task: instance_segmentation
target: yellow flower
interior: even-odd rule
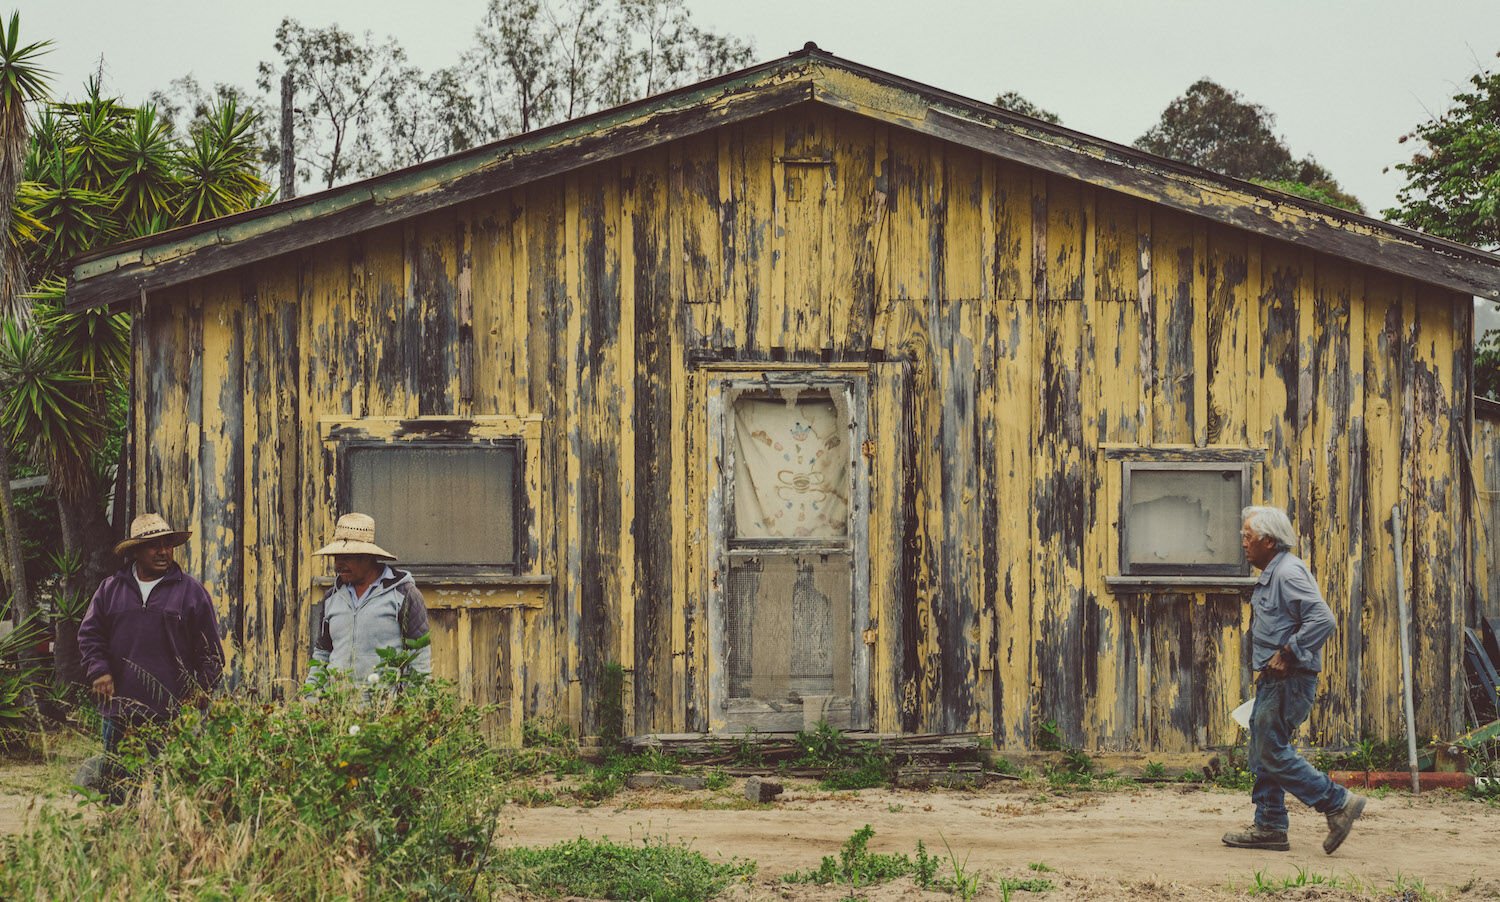
[[[348,788],[355,788],[359,781],[357,777],[350,777],[347,784]]]
[[[348,762],[345,760],[341,760],[338,765],[339,768],[344,768],[348,767]]]

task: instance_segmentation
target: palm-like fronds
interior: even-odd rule
[[[177,213],[179,224],[194,223],[250,209],[270,188],[259,176],[255,161],[257,150],[253,132],[257,117],[254,113],[240,110],[234,98],[230,97],[212,107],[207,123],[192,134],[190,144],[179,159],[179,171],[182,187]]]
[[[19,39],[19,13],[13,13],[7,26],[0,29],[0,198],[8,202],[21,178],[21,163],[24,159],[28,138],[27,104],[42,98],[46,92],[46,78],[50,73],[36,65],[37,59],[48,50],[51,42],[43,41],[21,46]]]
[[[170,137],[170,124],[158,118],[154,108],[149,106],[136,110],[128,128],[117,130],[119,173],[110,190],[118,197],[116,211],[129,230],[134,223],[155,221],[170,208],[176,189],[173,167],[173,147]]]
[[[8,427],[7,441],[15,442],[25,435],[35,445],[71,444],[85,434],[90,423],[89,410],[78,398],[78,390],[84,386],[86,378],[68,368],[61,356],[38,330],[21,331],[13,322],[6,322],[0,329],[0,418]]]
[[[69,313],[63,306],[66,284],[59,276],[41,283],[28,297],[37,302],[34,322],[38,332],[44,335],[57,359],[66,367],[88,380],[103,382],[122,380],[128,373],[130,354],[130,324],[128,314],[110,311],[107,306]]]
[[[0,315],[17,320],[24,311],[16,297],[23,290],[25,255],[10,244],[15,196],[22,179],[29,137],[27,105],[45,96],[47,72],[36,65],[37,58],[46,52],[50,42],[38,42],[22,46],[19,39],[19,13],[13,13],[7,26],[0,28]]]
[[[133,117],[133,111],[120,105],[115,99],[103,96],[98,81],[90,79],[82,101],[59,105],[66,117],[69,132],[66,150],[80,186],[92,191],[107,192],[116,180],[123,164],[124,154],[119,136],[121,127]]]
[[[89,189],[81,160],[75,155],[64,152],[55,155],[42,172],[30,209],[32,215],[45,226],[46,231],[38,245],[43,271],[54,271],[63,261],[94,246],[106,243],[118,233],[110,215],[115,205],[114,197],[106,193]]]

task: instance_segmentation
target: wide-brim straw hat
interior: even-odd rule
[[[154,513],[145,513],[132,520],[128,537],[117,544],[114,548],[116,555],[124,555],[138,546],[165,539],[169,541],[173,547],[183,545],[192,533],[187,530],[173,530],[161,515]]]
[[[394,561],[397,557],[374,543],[375,533],[375,522],[372,517],[359,513],[349,513],[340,517],[336,524],[332,542],[312,553],[321,556],[363,554]]]

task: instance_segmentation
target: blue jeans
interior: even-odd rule
[[[1285,832],[1289,824],[1285,798],[1287,792],[1324,815],[1340,809],[1346,801],[1347,791],[1301,757],[1292,746],[1293,736],[1310,714],[1315,696],[1318,675],[1313,672],[1298,672],[1284,677],[1263,676],[1258,680],[1250,727],[1249,766],[1255,779],[1251,797],[1256,807],[1255,823],[1264,828]]]

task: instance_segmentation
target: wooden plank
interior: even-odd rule
[[[1206,274],[1207,294],[1204,319],[1206,348],[1206,378],[1200,381],[1205,384],[1206,444],[1245,446],[1249,439],[1249,418],[1247,411],[1246,390],[1250,380],[1247,356],[1248,334],[1251,327],[1250,315],[1254,308],[1246,290],[1248,267],[1246,236],[1240,233],[1214,229],[1209,232],[1208,257]]]
[[[1085,236],[1092,236],[1092,227],[1084,201],[1084,188],[1077,181],[1049,177],[1046,181],[1048,197],[1047,207],[1046,256],[1048,268],[1048,301],[1083,300],[1086,267],[1084,256]]]
[[[1201,367],[1195,367],[1195,337],[1199,326],[1194,291],[1195,278],[1198,265],[1196,224],[1185,217],[1156,209],[1152,217],[1153,324],[1155,329],[1156,380],[1153,399],[1154,440],[1158,443],[1194,443],[1198,432],[1198,422],[1195,418],[1195,383],[1204,377]]]
[[[192,527],[196,564],[192,571],[207,589],[219,617],[220,630],[225,629],[244,595],[240,539],[245,489],[240,481],[245,465],[245,353],[242,308],[233,301],[240,287],[231,279],[216,278],[202,283],[202,398],[199,491],[199,515]]]
[[[854,356],[868,353],[873,332],[877,297],[876,243],[883,231],[886,212],[886,144],[883,131],[867,120],[851,116],[837,116],[834,121],[833,168],[834,189],[826,215],[830,268],[825,278],[830,315],[826,341]]]
[[[778,344],[785,347],[794,359],[811,359],[829,342],[826,325],[827,313],[832,304],[831,284],[833,255],[830,204],[834,199],[832,125],[821,111],[806,107],[783,114],[778,145],[776,192],[780,281],[782,279],[783,331]]]
[[[1409,366],[1402,359],[1408,356],[1406,282],[1378,273],[1367,282],[1364,316],[1365,425],[1368,498],[1363,526],[1366,550],[1366,567],[1372,578],[1365,580],[1360,633],[1360,694],[1365,700],[1361,724],[1375,736],[1396,736],[1402,733],[1400,705],[1393,702],[1401,697],[1395,558],[1391,517],[1392,507],[1406,502],[1402,486],[1409,459],[1405,438],[1405,413]],[[1411,564],[1410,547],[1402,548],[1402,561]],[[1409,569],[1403,576],[1411,586]]]
[[[901,712],[900,668],[902,611],[904,605],[902,569],[904,537],[902,504],[910,465],[909,429],[905,421],[909,400],[910,371],[905,363],[875,363],[871,379],[871,439],[873,447],[869,533],[870,541],[870,627],[875,639],[872,660],[872,718],[875,730],[897,731]]]
[[[1412,561],[1413,581],[1410,587],[1414,697],[1418,735],[1452,735],[1458,732],[1461,703],[1461,649],[1458,640],[1464,610],[1466,579],[1461,569],[1463,537],[1457,521],[1462,512],[1462,493],[1468,490],[1461,480],[1461,457],[1455,443],[1453,403],[1448,387],[1454,384],[1454,346],[1461,339],[1453,329],[1452,295],[1421,285],[1416,289],[1410,389],[1413,396],[1414,424],[1409,494],[1410,528],[1415,547]]]
[[[1353,538],[1358,519],[1351,521],[1351,491],[1349,426],[1352,409],[1351,356],[1350,350],[1351,304],[1349,269],[1336,261],[1318,261],[1313,296],[1315,344],[1312,383],[1317,406],[1312,443],[1315,447],[1312,484],[1303,488],[1315,501],[1309,511],[1318,540],[1317,556],[1308,561],[1339,626],[1324,652],[1324,679],[1330,687],[1347,683],[1350,640],[1358,635],[1350,589],[1349,561],[1357,550]],[[1359,735],[1352,708],[1353,698],[1343,692],[1320,707],[1311,725],[1316,734],[1330,744],[1358,741]]]
[[[991,200],[995,245],[992,268],[993,296],[1004,303],[1033,298],[1033,264],[1032,177],[1030,172],[1018,166],[990,163],[987,168],[993,169],[995,190]]]
[[[933,171],[929,141],[902,131],[893,131],[890,135],[891,194],[889,201],[889,224],[890,254],[887,267],[889,273],[888,296],[893,299],[926,299],[933,296],[929,217],[932,209],[931,196],[941,191],[939,173]]]
[[[1297,412],[1299,408],[1299,325],[1298,304],[1302,274],[1302,261],[1294,250],[1285,245],[1268,243],[1262,245],[1260,310],[1258,334],[1262,337],[1257,392],[1259,403],[1260,440],[1266,451],[1262,503],[1281,507],[1295,515],[1291,508],[1297,457]]]
[[[674,701],[672,644],[674,601],[681,593],[681,577],[674,564],[674,523],[681,518],[680,505],[673,507],[674,481],[681,421],[674,419],[672,362],[675,307],[668,275],[667,256],[670,252],[667,212],[668,175],[662,155],[643,155],[632,158],[625,175],[627,205],[622,218],[622,291],[627,284],[634,299],[634,410],[633,463],[635,567],[634,591],[635,730],[640,733],[665,731],[677,724]]]

